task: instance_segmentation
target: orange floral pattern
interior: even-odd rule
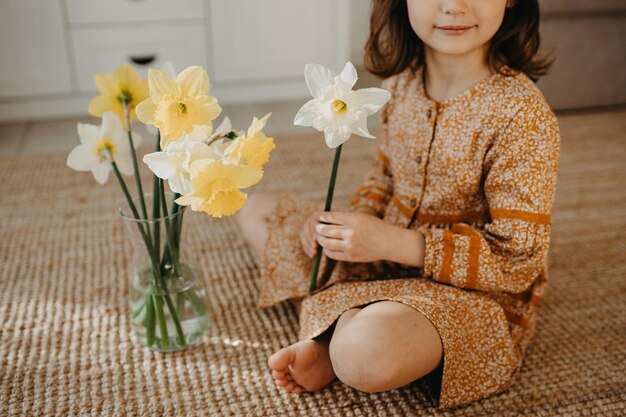
[[[348,263],[322,259],[318,290],[308,294],[308,281],[312,263],[300,246],[299,233],[305,218],[323,205],[286,194],[281,196],[277,207],[269,220],[270,228],[263,259],[259,284],[259,307],[266,307],[287,299],[303,299],[300,321],[300,340],[321,335],[345,310],[383,300],[393,300],[411,306],[426,316],[438,330],[444,346],[444,360],[440,368],[439,407],[456,406],[489,396],[508,388],[514,381],[535,328],[537,306],[548,280],[547,257],[549,248],[551,213],[554,201],[560,148],[560,136],[556,117],[542,94],[530,78],[505,66],[504,74],[494,73],[458,95],[442,102],[431,100],[424,89],[423,70],[407,70],[383,81],[383,87],[392,92],[391,100],[381,112],[382,130],[373,164],[350,204],[351,209],[367,205],[389,223],[425,234],[425,263],[423,268],[415,268],[384,261],[369,263]]]

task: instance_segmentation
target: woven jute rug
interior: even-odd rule
[[[128,302],[129,286],[127,268],[132,249],[116,209],[123,197],[112,176],[106,186],[98,186],[88,173],[77,173],[65,167],[65,154],[0,158],[0,408],[1,416],[76,416],[80,415],[223,416],[544,416],[623,415],[626,404],[626,140],[626,110],[561,116],[562,153],[550,251],[551,284],[539,308],[538,327],[517,383],[505,393],[455,409],[437,410],[423,381],[389,392],[374,394],[361,393],[336,381],[321,391],[298,396],[276,389],[265,362],[271,353],[297,340],[297,315],[288,303],[264,310],[255,308],[259,269],[241,237],[234,218],[214,219],[202,214],[188,212],[184,229],[189,239],[187,251],[201,269],[209,295],[212,328],[200,344],[183,353],[157,354],[137,345],[131,336]],[[333,154],[324,144],[321,134],[277,137],[277,147],[258,190],[292,193],[322,201],[325,195]],[[336,207],[344,207],[369,166],[375,143],[355,136],[344,148],[336,192]]]

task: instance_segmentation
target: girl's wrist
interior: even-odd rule
[[[387,246],[389,250],[384,259],[391,262],[402,264],[408,266],[421,268],[424,264],[425,248],[425,237],[421,232],[403,228],[397,226],[389,225],[391,232],[388,237],[389,244],[382,247]]]

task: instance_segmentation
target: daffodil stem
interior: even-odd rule
[[[342,148],[343,145],[339,145],[336,149],[335,152],[331,174],[327,194],[324,211],[330,211],[332,204],[333,197],[336,179]],[[322,253],[322,248],[318,242],[316,256],[313,263],[313,266],[309,284],[309,291],[311,292],[315,291],[317,284],[317,279]]]
[[[172,227],[173,225],[169,219],[167,205],[164,188],[163,180],[159,179],[160,196],[161,206],[165,223],[167,240],[162,262],[162,270],[167,260],[171,261],[174,272],[177,275],[181,273],[177,248],[175,244],[176,232]],[[174,218],[173,224],[177,222],[177,218]]]
[[[142,209],[143,218],[147,220],[148,217],[145,203],[141,180],[139,173],[138,166],[134,144],[134,141],[132,135],[128,103],[127,104],[126,98],[123,98],[124,111],[127,123],[128,131],[128,138],[130,150],[131,153],[134,171],[137,189],[139,197],[139,201]]]

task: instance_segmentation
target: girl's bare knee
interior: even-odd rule
[[[364,392],[380,392],[395,388],[393,375],[385,359],[384,352],[380,351],[381,344],[377,340],[385,334],[373,334],[371,326],[354,316],[349,322],[339,329],[335,329],[329,347],[330,358],[335,373],[340,381],[351,387]]]

